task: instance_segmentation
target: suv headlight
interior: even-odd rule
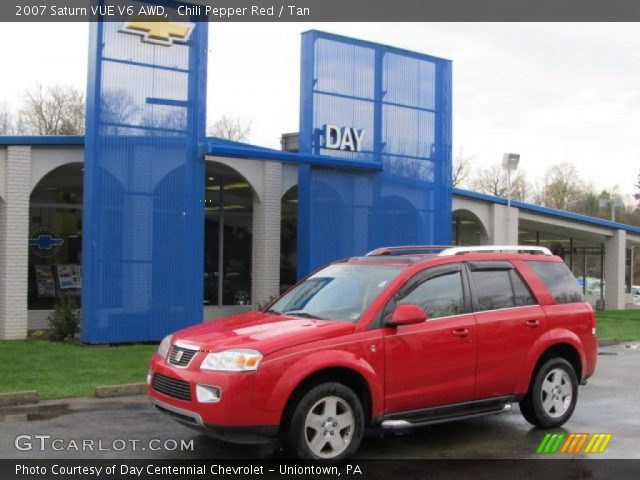
[[[257,369],[262,359],[262,354],[256,350],[242,349],[234,349],[218,352],[209,353],[203,361],[200,367],[202,370],[223,371],[253,371]]]
[[[159,345],[157,352],[157,353],[162,359],[166,359],[167,355],[169,352],[171,345],[172,335],[167,335],[167,336],[163,338]]]

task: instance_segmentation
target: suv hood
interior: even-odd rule
[[[305,319],[292,316],[267,314],[262,312],[251,312],[244,314],[220,319],[201,324],[176,332],[173,336],[173,342],[180,340],[198,346],[202,350],[218,351],[234,348],[245,348],[258,350],[264,355],[285,348],[314,341],[332,338],[350,333],[355,330],[355,325],[345,321]]]

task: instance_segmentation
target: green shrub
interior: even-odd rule
[[[79,323],[80,317],[77,302],[72,298],[61,298],[56,303],[53,312],[49,315],[48,319],[50,327],[49,335],[52,340],[62,341],[75,339],[77,333],[79,329]]]

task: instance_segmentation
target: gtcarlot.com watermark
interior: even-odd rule
[[[146,440],[118,438],[110,440],[98,439],[64,439],[45,434],[30,435],[23,434],[15,437],[14,442],[15,449],[22,451],[45,451],[49,452],[62,451],[76,451],[80,452],[103,451],[194,451],[194,440],[154,439]]]

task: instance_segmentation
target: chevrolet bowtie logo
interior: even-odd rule
[[[142,41],[161,45],[170,46],[174,43],[187,43],[194,28],[194,24],[186,22],[177,22],[159,21],[155,22],[149,21],[129,21],[125,22],[121,30],[123,32],[142,36]]]

